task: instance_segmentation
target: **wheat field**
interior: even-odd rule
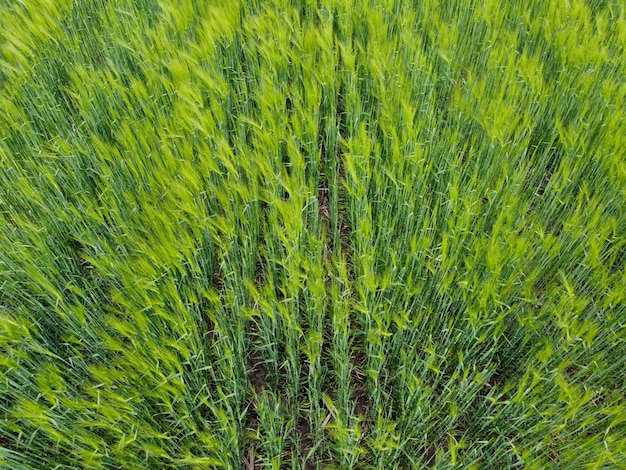
[[[0,0],[0,468],[15,470],[120,469],[626,469],[626,5],[618,0],[419,0],[229,0]]]

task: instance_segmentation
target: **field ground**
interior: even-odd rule
[[[13,470],[270,468],[275,469],[618,469],[626,465],[626,6],[619,0],[482,1],[216,0],[0,0],[0,467]]]

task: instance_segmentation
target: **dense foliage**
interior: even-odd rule
[[[626,19],[626,7],[619,0],[480,1],[216,0],[1,0],[0,5],[0,467],[10,469],[400,468],[571,469],[626,468]]]

